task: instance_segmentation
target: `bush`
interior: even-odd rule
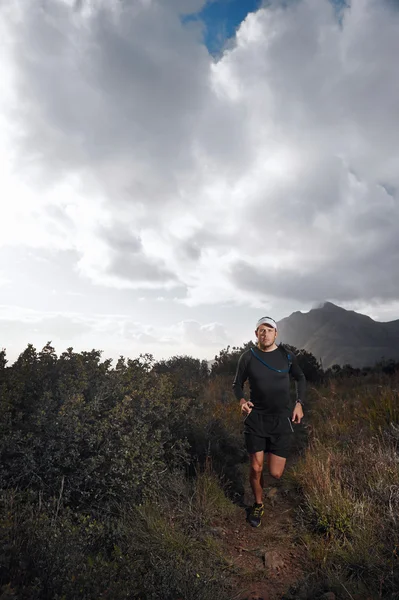
[[[184,379],[179,361],[170,363],[171,373],[147,354],[131,361],[121,357],[115,368],[96,351],[78,354],[69,349],[58,358],[49,343],[40,353],[29,345],[12,367],[7,367],[4,353],[0,355],[0,413],[3,418],[0,423],[0,598],[55,600],[112,598],[153,599],[192,598],[199,600],[230,597],[224,561],[210,538],[209,529],[214,520],[228,517],[234,510],[216,473],[210,468],[211,456],[222,448],[236,448],[238,437],[228,429],[231,406],[218,410],[219,398],[207,398],[203,365],[193,360],[188,362],[197,374],[183,396]],[[206,434],[200,441],[195,441],[195,433],[203,424]]]

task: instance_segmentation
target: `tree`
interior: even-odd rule
[[[384,358],[380,360],[382,361],[377,362],[374,368],[376,372],[382,372],[389,375],[392,375],[399,371],[399,361],[395,361],[394,359],[386,359]]]
[[[176,397],[186,397],[197,398],[201,392],[205,384],[208,380],[209,375],[208,366],[206,361],[193,358],[186,355],[184,356],[175,356],[167,360],[160,361],[154,364],[153,371],[159,375],[167,375],[173,386]]]
[[[11,418],[10,408],[7,385],[8,374],[8,370],[6,366],[7,362],[5,349],[0,350],[0,437],[9,429],[10,425],[10,416]]]
[[[254,342],[250,341],[239,347],[233,346],[232,348],[228,345],[226,349],[221,350],[215,358],[211,368],[211,377],[222,375],[233,377],[236,373],[238,360],[242,353],[254,346]]]
[[[12,419],[18,421],[28,423],[31,416],[37,411],[39,404],[39,400],[42,394],[43,388],[43,383],[40,377],[38,366],[39,360],[37,352],[32,344],[28,344],[27,348],[21,353],[9,371],[9,400],[12,413]]]
[[[320,363],[313,354],[303,349],[299,350],[293,346],[285,344],[284,345],[285,348],[293,353],[297,358],[298,363],[303,372],[305,376],[307,381],[314,383],[321,381],[323,379],[324,373]]]

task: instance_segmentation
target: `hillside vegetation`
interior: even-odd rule
[[[69,349],[58,357],[49,343],[39,352],[29,345],[14,364],[8,367],[4,350],[0,355],[0,599],[65,600],[75,599],[194,600],[243,598],[240,568],[228,559],[214,531],[217,524],[234,530],[236,520],[245,518],[239,506],[243,499],[247,462],[242,440],[242,422],[230,388],[240,348],[222,350],[208,373],[207,362],[184,356],[156,363],[150,354],[133,359],[120,358],[115,367],[97,351],[77,353]],[[323,373],[314,356],[303,352],[300,359],[310,382],[310,400],[307,412],[307,446],[301,442],[300,455],[287,472],[286,484],[296,495],[295,530],[290,543],[302,546],[307,556],[304,577],[286,593],[286,598],[317,598],[330,589],[339,597],[398,598],[399,578],[397,571],[399,484],[397,444],[399,437],[399,386],[395,364],[377,366],[374,372],[343,371]]]

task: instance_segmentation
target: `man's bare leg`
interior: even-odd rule
[[[254,496],[255,502],[258,504],[262,504],[263,500],[263,474],[264,454],[263,450],[249,455],[250,457],[250,473],[249,480]]]
[[[285,468],[286,462],[286,458],[281,457],[268,452],[267,457],[267,462],[268,470],[271,476],[276,479],[280,479],[282,476]]]

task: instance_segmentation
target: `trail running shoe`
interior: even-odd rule
[[[249,523],[252,527],[259,527],[261,523],[261,517],[263,516],[264,512],[264,506],[263,504],[257,505],[259,504],[254,504],[251,509],[248,515],[247,519]]]

